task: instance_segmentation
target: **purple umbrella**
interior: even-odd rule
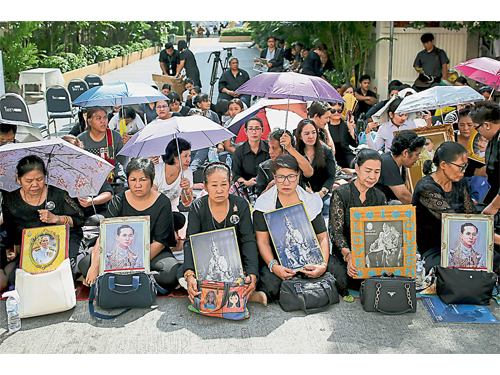
[[[235,94],[245,94],[263,97],[293,99],[304,101],[313,101],[317,100],[337,103],[346,101],[342,97],[332,85],[322,78],[293,72],[267,72],[258,75],[252,78],[237,89]],[[285,129],[286,131],[287,117],[285,123]],[[288,112],[288,104],[287,106],[287,114]]]

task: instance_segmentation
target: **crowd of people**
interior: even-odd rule
[[[163,74],[178,77],[185,71],[185,93],[176,93],[168,83],[159,89],[167,98],[155,103],[143,103],[136,109],[129,107],[107,109],[100,107],[82,108],[79,121],[64,140],[99,156],[114,165],[114,169],[95,197],[70,198],[66,191],[46,184],[47,170],[44,161],[33,155],[21,159],[17,165],[16,180],[20,188],[12,192],[2,191],[2,248],[0,254],[0,291],[15,284],[15,271],[19,266],[22,229],[67,223],[70,227],[69,256],[75,280],[91,285],[99,274],[99,237],[92,244],[84,239],[82,227],[99,226],[101,218],[150,216],[150,264],[159,285],[170,290],[180,287],[186,288],[191,302],[198,294],[190,236],[199,233],[234,227],[245,277],[245,295],[249,300],[265,304],[278,299],[280,282],[300,274],[315,278],[328,271],[336,277],[339,294],[346,296],[349,288],[358,289],[360,282],[351,252],[350,208],[396,204],[413,204],[416,209],[418,251],[425,261],[427,270],[441,262],[441,214],[446,213],[482,213],[499,217],[500,201],[500,108],[493,100],[486,100],[459,108],[449,120],[455,122],[456,138],[432,149],[432,139],[420,136],[414,130],[419,120],[422,126],[433,126],[432,113],[426,112],[418,119],[396,113],[405,96],[416,92],[399,81],[390,82],[388,99],[378,103],[377,95],[370,89],[370,76],[360,76],[357,90],[347,84],[337,89],[342,94],[349,92],[356,97],[358,104],[356,115],[342,120],[345,103],[309,102],[307,117],[298,123],[295,131],[272,129],[267,138],[263,140],[264,124],[260,117],[252,116],[244,124],[245,141],[237,144],[234,137],[210,148],[193,151],[189,142],[181,138],[166,145],[164,156],[129,158],[118,154],[132,136],[155,120],[166,120],[178,116],[203,116],[227,128],[235,116],[251,104],[251,97],[234,94],[238,87],[250,78],[239,66],[235,56],[229,62],[230,67],[219,80],[219,101],[214,105],[203,91],[195,57],[185,41],[179,41],[177,52],[169,42],[160,54],[160,64]],[[280,264],[263,213],[304,202],[325,262],[296,272]],[[266,60],[269,71],[283,71],[284,59],[290,61],[289,70],[322,77],[329,66],[325,45],[319,44],[309,51],[300,42],[284,50],[275,37],[269,37],[260,57]],[[484,138],[482,149],[485,163],[471,161],[466,148],[473,128]],[[423,167],[425,175],[411,192],[406,183],[407,170],[419,161],[423,152],[430,154]],[[482,176],[490,186],[489,192],[478,200],[471,191],[472,176]],[[0,145],[13,142],[17,126],[0,123]],[[500,233],[496,225],[494,271],[500,272]],[[420,53],[415,62],[418,73],[426,70],[430,58]],[[370,120],[362,131],[356,131],[356,120],[362,113]],[[244,188],[251,200],[232,193],[235,183]],[[213,160],[213,150],[221,161],[230,154],[231,163]],[[56,208],[49,211],[45,206],[50,197]],[[439,49],[440,58],[447,61],[445,52]],[[180,247],[183,257],[173,255]],[[379,105],[377,111],[370,113],[371,107]]]

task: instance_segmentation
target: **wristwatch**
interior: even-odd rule
[[[324,194],[325,196],[329,193],[329,189],[328,189],[325,187],[324,186],[321,190]]]

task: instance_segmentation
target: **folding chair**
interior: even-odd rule
[[[71,102],[70,95],[68,91],[64,86],[60,85],[54,85],[46,89],[45,95],[45,99],[48,121],[48,127],[52,122],[54,126],[56,137],[58,136],[57,131],[56,123],[56,119],[65,119],[63,118],[74,119],[73,108]]]
[[[97,86],[102,86],[103,84],[101,77],[95,74],[88,74],[84,79],[87,84],[89,89],[94,87]]]
[[[71,102],[74,102],[81,94],[89,89],[89,86],[86,81],[80,78],[75,78],[69,81],[67,88],[70,94]]]
[[[13,93],[7,93],[0,97],[0,117],[5,120],[18,121],[25,122],[36,126],[39,128],[40,132],[44,138],[50,138],[50,133],[49,133],[47,125],[40,123],[32,123],[31,117],[28,106],[25,101],[20,95]]]

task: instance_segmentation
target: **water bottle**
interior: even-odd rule
[[[210,164],[212,162],[219,161],[219,159],[218,154],[216,149],[210,146],[208,156]]]
[[[425,270],[424,265],[425,261],[421,259],[421,257],[420,253],[417,253],[416,272],[416,281],[417,287],[422,287],[425,276]]]
[[[228,154],[226,158],[226,164],[230,167],[228,168],[232,168],[232,159],[230,154]]]
[[[19,307],[18,303],[19,299],[13,293],[17,294],[17,290],[13,292],[4,293],[3,297],[7,296],[6,307],[7,314],[8,318],[8,328],[10,333],[17,332],[21,327],[21,321],[19,313]]]

